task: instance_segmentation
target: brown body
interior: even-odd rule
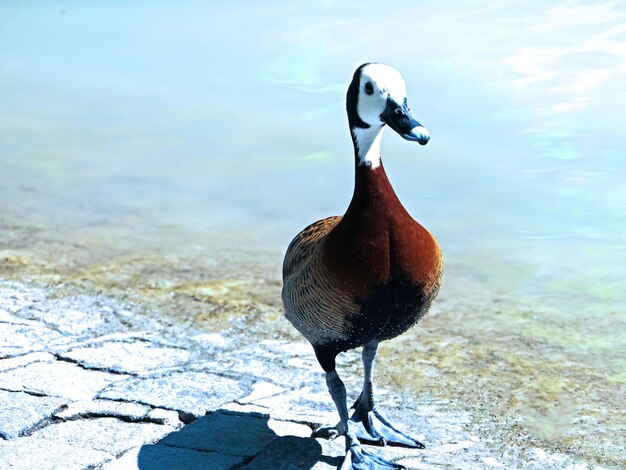
[[[433,237],[409,215],[398,199],[381,164],[377,169],[356,165],[355,189],[351,203],[345,215],[323,219],[307,227],[294,238],[287,251],[283,266],[284,285],[282,295],[287,318],[313,345],[323,368],[328,371],[334,369],[334,359],[337,353],[375,341],[380,341],[397,336],[412,326],[426,313],[440,286],[443,272],[443,263],[440,249]]]

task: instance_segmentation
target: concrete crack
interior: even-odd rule
[[[90,366],[83,363],[79,361],[62,355],[58,353],[52,353],[53,356],[59,361],[75,364],[76,365],[83,369],[88,370],[98,371],[105,372],[116,375],[137,376],[138,374],[131,372],[126,372],[106,367]]]
[[[8,389],[1,387],[0,386],[0,390],[3,391],[11,393],[25,393],[25,394],[37,397],[48,397],[61,398],[57,395],[50,395],[40,392],[38,392],[26,389],[17,390],[13,389]]]

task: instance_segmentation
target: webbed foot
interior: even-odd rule
[[[354,424],[350,428],[354,430],[359,441],[384,446],[388,444],[393,445],[421,449],[425,448],[424,444],[397,429],[388,419],[376,409],[366,410],[365,407],[357,406],[355,411],[349,421]]]
[[[396,463],[387,460],[372,453],[367,451],[357,444],[353,444],[349,449],[343,462],[339,470],[405,470],[406,467]]]

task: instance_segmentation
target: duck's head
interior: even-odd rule
[[[360,66],[355,72],[347,93],[347,110],[350,127],[356,143],[357,134],[364,134],[360,129],[366,129],[377,132],[386,124],[405,139],[417,142],[424,146],[430,139],[429,132],[416,120],[411,116],[407,101],[405,81],[397,70],[389,66],[376,63],[367,63]]]

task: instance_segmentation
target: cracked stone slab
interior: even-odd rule
[[[266,445],[278,437],[268,424],[269,416],[253,413],[226,413],[218,411],[207,416],[197,419],[180,430],[164,437],[159,444],[188,449],[219,453],[234,456],[248,457],[256,454]]]
[[[183,426],[183,424],[180,419],[178,412],[172,410],[168,410],[157,408],[155,408],[150,410],[146,416],[146,418],[158,424],[162,424],[171,426],[175,428],[179,428]]]
[[[81,295],[70,297],[65,297],[54,299],[47,299],[20,311],[20,315],[26,318],[43,322],[66,334],[81,336],[96,336],[126,329],[117,316],[117,312],[126,310],[124,306],[119,305],[112,299]]]
[[[321,444],[319,439],[307,438],[292,436],[286,436],[275,440],[270,443],[265,447],[246,465],[242,468],[248,470],[265,470],[269,468],[277,470],[305,469],[316,470],[336,470],[341,465],[343,458],[341,452],[334,452],[329,454]]]
[[[297,370],[301,382],[306,375],[306,378],[316,377],[322,373],[322,370],[310,344],[302,342],[289,342],[282,340],[263,340],[257,344],[246,347],[241,351],[242,355],[249,355],[255,358],[263,358],[268,365],[272,365],[279,368],[284,371]],[[350,351],[338,357],[338,365],[351,362],[360,362],[359,356]]]
[[[46,349],[50,344],[64,341],[68,341],[65,336],[47,327],[34,324],[24,324],[0,323],[0,356],[10,357]]]
[[[310,468],[317,470],[335,469],[344,456],[344,439],[330,441],[310,438],[310,427],[299,423],[334,424],[339,419],[325,385],[323,374],[309,345],[278,340],[258,340],[203,332],[186,338],[177,335],[185,326],[171,326],[127,308],[115,300],[100,296],[81,296],[47,299],[47,290],[34,295],[28,287],[0,282],[0,358],[9,355],[11,359],[0,359],[0,468],[67,469],[103,468],[128,470],[266,468],[298,468],[309,464],[308,458],[320,457]],[[565,454],[551,454],[539,448],[512,446],[502,451],[504,444],[489,434],[487,442],[469,433],[475,416],[453,408],[449,402],[397,395],[393,390],[378,389],[377,394],[382,410],[427,445],[425,450],[368,447],[372,452],[416,469],[469,468],[588,469]],[[338,365],[352,402],[361,387],[361,363],[358,351],[340,355]],[[85,369],[89,367],[100,368],[134,367],[133,373],[145,374],[160,358],[159,372],[137,378]],[[166,363],[168,351],[199,351],[207,359],[196,363],[180,362]],[[94,399],[93,377],[101,377],[111,375],[111,381],[103,380],[100,395],[111,392],[116,399]],[[228,454],[234,449],[218,442],[225,433],[238,442],[240,456]],[[188,422],[191,416],[202,416],[207,409],[215,411],[181,429],[180,417]],[[204,419],[221,414],[210,430],[203,429]],[[239,412],[234,421],[225,419],[226,410]],[[8,392],[3,387],[43,394],[39,397],[20,391]],[[249,427],[252,412],[262,420]],[[199,446],[194,449],[165,444],[171,438],[176,445]],[[152,354],[153,348],[166,350],[163,357]],[[115,349],[122,343],[138,346]],[[123,317],[122,329],[116,321]],[[56,361],[59,356],[70,362]],[[185,367],[176,371],[163,369]]]
[[[258,346],[254,346],[255,350],[261,349],[276,357],[286,357],[291,358],[296,357],[305,358],[310,365],[318,364],[316,360],[314,350],[310,344],[306,342],[297,342],[272,339],[266,339],[259,342]]]
[[[307,440],[286,440],[272,441],[267,448],[260,451],[250,463],[242,468],[252,468],[256,469],[271,468],[312,468],[318,470],[336,470],[345,457],[344,438],[339,438],[334,440],[320,439],[315,439],[321,447],[321,455],[317,451],[320,461],[311,467],[301,467],[302,461],[296,457],[298,453],[291,455],[289,449],[300,445],[310,453],[313,446],[308,440],[312,439],[310,427],[302,424],[270,418],[268,422],[268,427],[273,430],[278,438],[289,436],[303,438]],[[389,460],[404,463],[406,459],[410,459],[410,466],[407,462],[408,469],[424,463],[424,450],[408,449],[397,447],[385,447],[365,446],[372,452]],[[230,411],[240,413],[259,413],[260,407],[252,405],[234,405],[228,404],[223,411]],[[464,441],[457,444],[459,449],[466,449],[471,447],[471,443]],[[461,460],[455,468],[466,468],[467,460]],[[442,460],[442,453],[434,453],[429,458]],[[329,424],[337,422],[337,417],[335,419],[324,424]],[[273,459],[277,460],[270,465]],[[290,442],[295,443],[290,447]],[[287,446],[287,451],[282,447]]]
[[[4,359],[0,360],[0,373],[5,371],[22,367],[35,362],[51,362],[56,359],[53,355],[46,352],[34,352],[36,353],[25,354],[25,355],[13,357],[8,359]]]
[[[492,456],[486,456],[490,453],[482,444],[479,449],[470,450],[466,449],[461,452],[456,451],[450,452],[427,448],[419,453],[419,455],[409,456],[401,456],[396,461],[410,468],[421,469],[425,469],[440,468],[444,467],[449,468],[462,468],[467,466],[468,462],[474,462],[475,468],[502,469],[510,467],[500,462]],[[548,466],[540,466],[539,468],[555,468]],[[571,469],[573,467],[566,467]]]
[[[240,465],[246,459],[241,457],[174,447],[158,444],[145,445],[140,448],[132,449],[116,460],[103,465],[102,470],[161,470],[165,469],[176,470],[230,470]]]
[[[310,438],[312,434],[312,429],[307,425],[302,424],[289,421],[281,421],[270,418],[268,421],[268,426],[278,437],[291,436],[307,438]]]
[[[0,434],[0,438],[5,439],[14,439],[40,422],[50,417],[67,403],[66,399],[55,397],[39,397],[20,392],[11,392],[0,390]]]
[[[33,363],[21,368],[0,373],[0,388],[13,391],[23,391],[45,395],[62,397],[74,400],[89,399],[95,397],[97,393],[111,383],[122,380],[129,376],[98,371],[86,370],[74,364],[60,361],[53,362],[41,362]]]
[[[78,448],[64,443],[54,443],[32,437],[6,442],[0,441],[0,470],[11,469],[64,470],[82,470],[86,468],[95,467],[111,460],[111,455],[105,452],[82,448]]]
[[[292,420],[302,422],[306,422],[323,425],[335,424],[339,418],[335,407],[331,400],[329,393],[319,385],[313,385],[291,390],[285,393],[265,398],[250,401],[249,404],[259,406],[266,408],[272,418],[283,420]]]
[[[31,438],[48,443],[51,447],[60,443],[67,444],[79,449],[86,449],[105,452],[111,457],[117,456],[130,449],[148,443],[152,443],[176,429],[171,427],[152,423],[134,422],[127,422],[114,418],[96,418],[85,420],[69,421],[52,424],[34,433]]]
[[[251,390],[249,394],[245,396],[238,400],[239,403],[244,404],[252,403],[252,402],[277,395],[285,392],[288,390],[286,388],[278,386],[272,383],[263,381],[259,381],[252,384]]]
[[[437,401],[424,399],[419,401],[413,400],[409,402],[397,396],[396,400],[389,399],[384,410],[385,414],[395,422],[399,428],[425,443],[428,449],[443,445],[447,445],[453,442],[463,442],[468,441],[477,442],[478,438],[468,433],[464,428],[470,425],[470,415],[463,411],[447,409],[443,409]]]
[[[59,354],[61,357],[69,359],[88,368],[100,368],[125,373],[143,374],[153,370],[171,368],[188,362],[191,357],[190,353],[182,349],[158,346],[146,341],[136,341],[134,342],[107,342],[103,344],[94,346],[74,349],[68,352]]]
[[[0,282],[0,308],[9,312],[14,313],[20,310],[46,298],[45,290],[35,287],[25,286],[21,284],[9,282]]]
[[[121,419],[125,421],[142,421],[171,426],[173,428],[180,428],[182,424],[176,411],[154,408],[138,403],[97,399],[95,400],[86,400],[73,402],[68,405],[62,410],[53,416],[65,420],[90,419],[100,417],[111,417]]]
[[[269,443],[246,465],[241,468],[248,470],[263,470],[269,468],[280,470],[303,468],[315,470],[336,470],[344,460],[345,454],[345,442],[342,437],[335,440],[317,439],[305,436],[284,435]],[[388,460],[396,462],[404,462],[404,459],[420,456],[420,450],[407,449],[395,447],[384,447],[364,446],[367,450]],[[462,466],[450,468],[464,468]]]
[[[147,447],[154,447],[151,445],[144,445],[146,446],[136,447],[131,449],[127,451],[117,458],[106,463],[101,467],[101,470],[140,470],[138,463],[138,455],[141,450]],[[145,467],[146,469],[151,467]],[[156,469],[158,467],[152,467]]]
[[[195,363],[190,365],[190,369],[201,371],[210,371],[245,376],[273,383],[286,388],[291,388],[296,384],[299,386],[306,384],[318,382],[325,383],[320,368],[303,369],[292,367],[284,367],[268,358],[241,354],[230,356],[220,355],[219,360],[213,359]]]
[[[225,404],[240,398],[248,393],[249,386],[243,382],[238,380],[204,372],[188,371],[182,371],[157,376],[133,378],[113,384],[99,394],[99,398],[118,400],[134,401],[150,405],[155,407],[181,411],[196,417],[205,415],[207,411],[213,411]]]
[[[6,310],[0,307],[0,323],[18,324],[27,325],[33,323],[32,321],[22,319],[12,314]]]
[[[200,333],[202,334],[197,334],[189,338],[193,341],[204,348],[223,348],[228,346],[232,341],[221,334],[217,333]]]
[[[413,462],[420,458],[425,450],[417,449],[411,449],[402,447],[388,446],[381,447],[361,444],[363,448],[373,454],[381,457],[389,461],[404,464],[410,469],[414,468],[412,464],[408,464],[408,459],[412,459]],[[339,438],[332,440],[318,438],[316,440],[321,446],[323,456],[318,467],[313,468],[333,470],[337,468],[333,463],[341,463],[346,455],[344,438]],[[442,468],[473,468],[477,468],[465,461],[458,465],[445,466]],[[437,466],[431,466],[430,469],[437,469],[443,467]]]
[[[148,414],[151,409],[147,406],[136,403],[132,403],[107,400],[83,400],[70,403],[65,409],[55,415],[55,417],[70,420],[93,417],[114,417],[138,421],[144,419]]]

